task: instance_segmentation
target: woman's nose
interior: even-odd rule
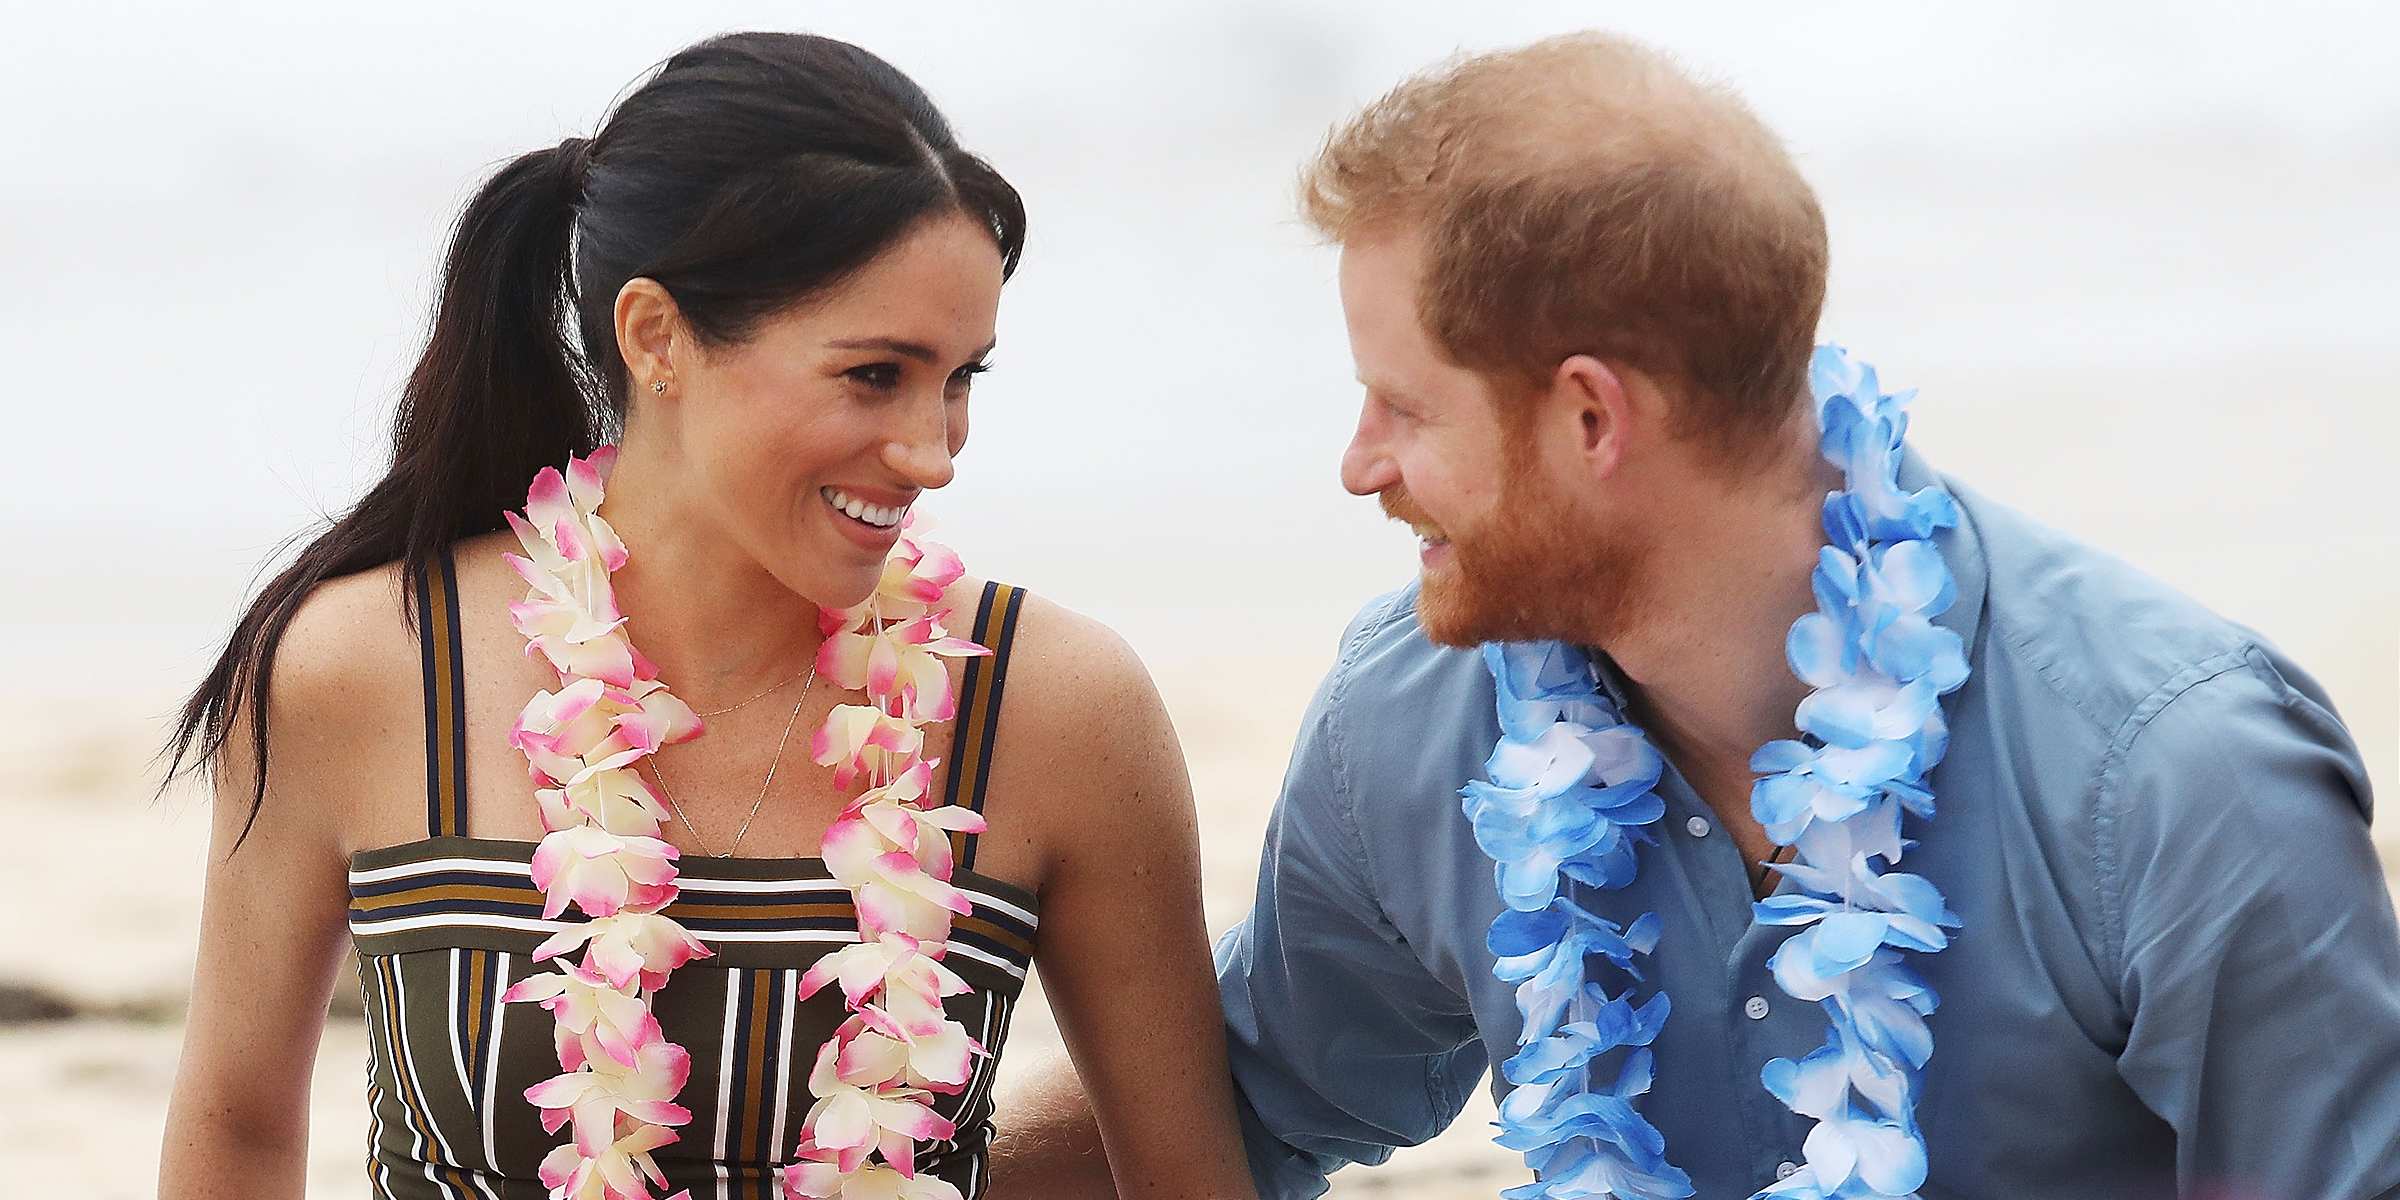
[[[954,479],[955,471],[945,406],[938,402],[928,407],[931,411],[912,418],[899,433],[885,444],[883,455],[886,465],[899,474],[911,485],[925,489],[939,489]]]

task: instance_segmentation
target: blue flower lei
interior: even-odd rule
[[[1953,500],[1937,486],[1903,493],[1896,482],[1911,392],[1884,396],[1871,369],[1836,347],[1819,347],[1810,368],[1826,459],[1845,472],[1846,490],[1829,494],[1823,510],[1827,539],[1811,580],[1819,608],[1796,621],[1786,642],[1791,669],[1814,688],[1795,713],[1805,740],[1773,741],[1754,755],[1753,812],[1775,844],[1795,847],[1793,862],[1775,866],[1794,886],[1754,905],[1760,923],[1800,927],[1768,961],[1779,986],[1794,998],[1821,1003],[1831,1021],[1826,1045],[1801,1059],[1768,1062],[1761,1083],[1789,1108],[1818,1122],[1805,1142],[1806,1165],[1757,1196],[1807,1200],[1911,1196],[1927,1177],[1924,1143],[1914,1119],[1937,996],[1899,951],[1939,952],[1959,922],[1929,880],[1892,870],[1910,843],[1900,836],[1903,813],[1930,819],[1935,806],[1925,781],[1948,744],[1939,701],[1969,673],[1961,639],[1932,621],[1952,604],[1955,585],[1930,536],[1959,520]],[[1499,1068],[1513,1089],[1501,1102],[1498,1143],[1523,1153],[1537,1181],[1504,1191],[1507,1200],[1672,1200],[1693,1194],[1688,1174],[1665,1161],[1664,1137],[1634,1107],[1653,1079],[1652,1044],[1671,1008],[1663,990],[1639,1006],[1584,976],[1595,953],[1637,980],[1660,931],[1655,912],[1620,927],[1575,904],[1562,880],[1604,889],[1625,887],[1638,871],[1635,849],[1663,813],[1660,754],[1597,688],[1588,660],[1571,646],[1549,643],[1485,645],[1502,732],[1482,779],[1463,787],[1463,807],[1507,905],[1487,934],[1497,978],[1514,983],[1523,1025],[1519,1051]],[[1625,1048],[1614,1081],[1596,1087],[1594,1059]]]

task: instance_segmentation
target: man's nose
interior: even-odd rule
[[[1360,419],[1341,461],[1341,480],[1346,490],[1356,495],[1365,496],[1379,493],[1398,481],[1398,470],[1389,453],[1382,425],[1370,404],[1362,407]]]

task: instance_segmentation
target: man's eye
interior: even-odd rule
[[[845,376],[879,390],[888,390],[899,386],[901,370],[898,364],[886,362],[862,365],[844,372]]]

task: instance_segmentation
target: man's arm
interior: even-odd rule
[[[1347,1163],[1381,1163],[1395,1146],[1419,1144],[1448,1126],[1482,1076],[1487,1062],[1467,997],[1432,975],[1386,912],[1386,889],[1421,886],[1426,864],[1401,861],[1386,878],[1369,862],[1364,823],[1421,820],[1424,795],[1407,789],[1433,789],[1437,811],[1455,818],[1454,778],[1416,779],[1419,736],[1428,719],[1416,697],[1361,669],[1402,632],[1389,627],[1397,602],[1369,609],[1345,640],[1345,653],[1313,701],[1268,830],[1252,911],[1215,947],[1219,987],[1245,1142],[1259,1195],[1267,1200],[1313,1197],[1325,1191],[1325,1175]]]
[[[2105,871],[2119,880],[2114,914],[2121,929],[2120,988],[2132,1026],[2118,1069],[2146,1104],[2177,1131],[2179,1184],[2187,1194],[2219,1189],[2264,1200],[2347,1200],[2382,1195],[2400,1185],[2400,935],[2365,820],[2366,784],[2355,748],[2304,676],[2289,680],[2264,655],[2253,651],[2243,663],[2176,694],[2131,741],[2097,812]]]
[[[1117,1195],[1095,1116],[1070,1059],[1061,1053],[1045,1057],[1000,1093],[994,1118],[995,1136],[991,1146],[988,1200],[1116,1200]]]

